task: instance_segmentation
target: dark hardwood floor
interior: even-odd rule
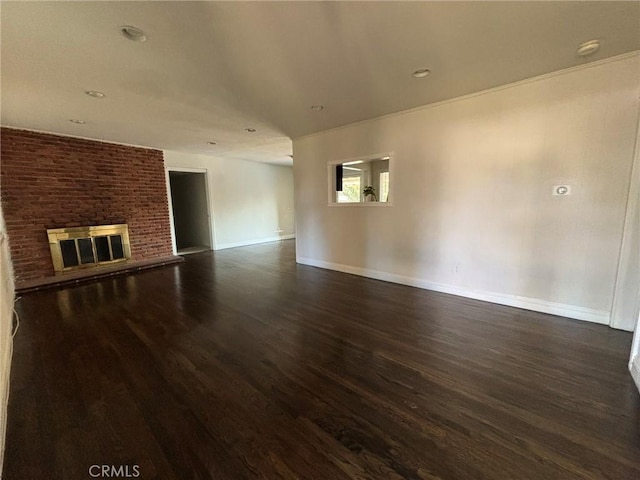
[[[598,325],[515,309],[295,264],[294,243],[290,241],[188,256],[183,264],[67,289],[26,294],[19,301],[20,328],[15,340],[4,473],[6,480],[69,480],[90,478],[91,465],[128,466],[128,473],[143,479],[427,479],[640,479],[640,398],[627,370],[631,334]]]

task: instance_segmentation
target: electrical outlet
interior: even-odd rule
[[[454,268],[454,273],[457,274],[460,272],[460,265],[455,265]]]

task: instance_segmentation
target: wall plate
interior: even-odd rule
[[[555,185],[557,186],[553,186],[552,195],[555,196],[564,196],[571,195],[571,186],[569,185]]]

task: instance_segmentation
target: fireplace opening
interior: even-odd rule
[[[116,225],[106,225],[82,227],[75,227],[47,230],[54,269],[56,274],[61,274],[77,269],[94,267],[127,261],[130,257],[130,249],[128,233],[128,227],[125,223]]]

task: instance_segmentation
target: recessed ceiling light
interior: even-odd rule
[[[85,124],[86,122],[84,120],[74,119],[69,119],[69,122],[76,124]]]
[[[105,96],[105,94],[101,92],[97,91],[85,91],[85,94],[92,97],[97,98],[104,98]]]
[[[217,143],[213,141],[208,141],[207,144],[212,145],[216,145]]]
[[[120,31],[124,37],[130,40],[138,42],[145,42],[147,39],[146,35],[144,31],[134,26],[125,25],[120,27]]]
[[[413,72],[412,75],[415,78],[423,78],[429,75],[430,74],[430,70],[425,68],[424,69],[420,69]]]
[[[256,133],[256,129],[254,128],[246,128],[245,130],[248,132],[254,133],[255,131]]]
[[[320,105],[314,105],[309,108],[314,111],[320,111],[324,109],[324,106]]]
[[[600,45],[599,40],[590,40],[580,45],[577,51],[577,55],[582,57],[590,55],[594,53],[599,49]]]

